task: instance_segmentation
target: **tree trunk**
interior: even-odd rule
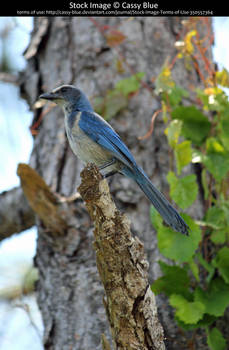
[[[172,59],[176,53],[174,43],[182,29],[181,18],[96,18],[35,18],[35,25],[30,44],[25,55],[28,60],[28,65],[22,76],[21,90],[31,106],[42,92],[48,91],[64,83],[79,86],[92,100],[98,96],[104,96],[107,90],[113,88],[116,82],[137,72],[145,72],[145,85],[129,100],[128,107],[124,109],[110,122],[126,143],[139,163],[157,187],[167,194],[168,190],[166,179],[169,161],[167,140],[164,135],[164,124],[159,116],[156,121],[153,136],[139,142],[138,137],[147,133],[153,113],[160,108],[159,100],[152,96],[151,85],[152,79],[157,77],[166,59]],[[65,208],[73,217],[71,225],[62,235],[53,235],[38,218],[38,240],[36,262],[40,276],[37,288],[38,301],[42,314],[45,328],[44,341],[45,349],[65,350],[70,349],[79,350],[101,349],[101,332],[110,340],[107,321],[103,304],[103,289],[98,276],[93,248],[92,224],[82,200],[67,203]],[[49,108],[48,112],[42,112],[43,118],[34,141],[34,147],[29,164],[40,174],[51,189],[63,196],[73,195],[79,182],[82,165],[71,152],[66,137],[64,127],[63,112],[57,108]],[[138,233],[140,239],[144,244],[150,266],[149,273],[151,281],[158,277],[158,266],[156,262],[159,258],[156,235],[150,223],[149,212],[150,204],[134,183],[116,174],[109,181],[112,194],[118,206],[130,219],[133,233]],[[172,312],[164,298],[159,296],[158,301],[160,318],[166,333],[167,349],[189,349],[186,334],[180,334],[174,322]],[[185,69],[184,61],[180,60],[173,68],[175,80],[180,86],[188,88],[188,84],[201,85],[197,71]],[[203,203],[200,198],[191,212],[196,218],[201,214]],[[41,110],[37,109],[34,113],[34,122],[40,120]],[[202,349],[206,349],[201,335],[198,341]],[[200,25],[200,34],[204,36],[207,29]],[[122,39],[120,32],[127,38],[118,46],[117,41]],[[112,45],[112,34],[115,41]]]

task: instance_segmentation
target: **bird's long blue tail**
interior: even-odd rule
[[[132,169],[124,167],[121,172],[128,177],[132,178],[139,186],[163,218],[165,222],[175,230],[183,234],[188,235],[188,231],[189,227],[175,209],[171,205],[168,201],[163,195],[151,182],[147,176],[141,168],[136,168]]]

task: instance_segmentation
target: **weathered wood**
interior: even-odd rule
[[[35,218],[34,213],[25,197],[21,187],[17,187],[19,188],[14,188],[8,191],[5,191],[0,194],[0,240],[7,238],[16,233],[19,233],[23,231],[32,227],[35,223]]]
[[[142,242],[138,238],[131,235],[130,227],[130,223],[126,216],[118,211],[111,197],[107,181],[103,180],[97,168],[92,165],[89,165],[81,172],[82,182],[78,189],[86,204],[88,210],[95,226],[94,233],[94,248],[96,252],[96,262],[100,277],[104,287],[106,298],[104,302],[110,326],[113,341],[117,350],[148,350],[152,349],[165,350],[163,330],[158,320],[156,304],[155,298],[150,288],[148,278],[148,263],[144,251],[144,247]]]

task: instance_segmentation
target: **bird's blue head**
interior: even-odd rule
[[[63,85],[61,86],[56,88],[49,93],[45,93],[41,95],[40,95],[39,99],[40,98],[52,101],[63,108],[63,109],[69,113],[73,111],[93,111],[92,107],[89,101],[83,92],[79,89],[71,85]]]

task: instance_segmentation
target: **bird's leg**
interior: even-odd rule
[[[114,170],[110,172],[104,175],[103,174],[103,178],[107,178],[117,173],[119,171]]]
[[[100,170],[104,169],[110,166],[111,165],[115,164],[116,160],[115,158],[112,158],[112,160],[106,163],[105,163],[97,168],[99,168],[99,170]]]
[[[110,166],[114,164],[115,164],[116,160],[115,158],[112,158],[112,160],[98,167],[99,169],[100,170],[105,169]],[[111,170],[111,171],[104,175],[103,174],[103,178],[108,178],[108,177],[113,175],[119,171],[115,170]]]

